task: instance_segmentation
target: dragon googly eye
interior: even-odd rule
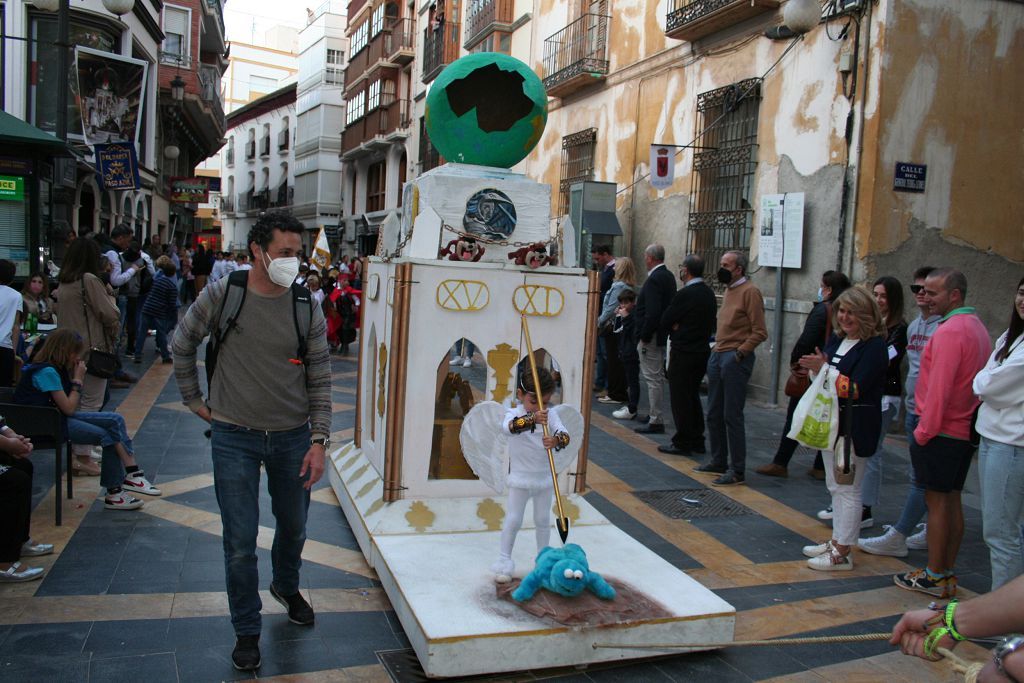
[[[574,575],[572,570],[567,568],[568,569],[565,569],[563,574],[566,579],[571,579],[575,576]]]
[[[583,578],[583,574],[581,570],[577,570],[573,573],[573,577],[578,580],[580,580]]]

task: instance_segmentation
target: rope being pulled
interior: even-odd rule
[[[864,634],[749,640],[744,640],[720,643],[670,644],[666,643],[658,644],[635,645],[604,643],[595,643],[591,646],[595,649],[641,649],[660,650],[721,649],[733,647],[795,645],[865,642],[883,640],[888,641],[893,634],[886,632]],[[934,651],[950,663],[953,669],[964,676],[965,683],[976,683],[978,676],[986,664],[964,660],[948,649],[939,647]]]

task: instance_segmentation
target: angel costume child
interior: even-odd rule
[[[539,410],[532,374],[523,372],[517,392],[518,405],[507,410],[502,419],[501,427],[508,435],[509,470],[507,479],[508,495],[507,510],[502,529],[499,559],[490,567],[499,582],[509,580],[514,569],[514,563],[511,556],[516,537],[522,525],[527,501],[532,498],[538,552],[549,544],[552,522],[553,485],[547,449],[559,451],[568,447],[571,439],[568,431],[555,410]],[[555,382],[549,371],[539,367],[537,371],[545,406],[555,390]],[[543,436],[543,424],[548,424],[549,437]]]

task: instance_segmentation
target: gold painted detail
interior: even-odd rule
[[[371,516],[382,508],[386,504],[382,498],[379,498],[366,510],[365,515],[367,517]]]
[[[507,343],[501,343],[487,353],[487,363],[493,369],[495,384],[491,398],[498,403],[503,403],[512,393],[511,387],[513,379],[512,370],[519,358],[519,351]]]
[[[379,480],[375,478],[363,486],[357,493],[355,497],[358,499],[363,497],[371,492],[378,484]]]
[[[558,288],[542,285],[521,285],[514,290],[512,301],[515,310],[523,315],[545,317],[554,317],[560,314],[564,306],[565,296]]]
[[[500,530],[505,514],[503,507],[497,502],[491,498],[487,498],[480,502],[477,508],[477,516],[484,521],[486,528],[490,531]]]
[[[421,501],[414,501],[405,516],[411,527],[415,528],[417,532],[425,532],[428,528],[432,526],[436,517],[435,513],[429,509],[427,505]]]
[[[379,348],[378,359],[378,384],[377,413],[382,419],[385,412],[386,403],[385,396],[385,385],[386,369],[388,358],[388,354],[386,346],[382,343]]]
[[[350,484],[354,482],[360,478],[367,471],[369,467],[369,463],[365,463],[364,465],[355,471],[350,478],[346,480],[346,483]]]
[[[485,282],[472,280],[443,280],[438,286],[436,292],[436,302],[442,309],[465,312],[483,310],[489,303],[489,289]]]
[[[347,461],[341,466],[340,471],[344,471],[348,469],[354,465],[359,459],[361,454],[357,453]]]

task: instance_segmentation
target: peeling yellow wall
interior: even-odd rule
[[[1021,263],[1024,259],[1024,79],[1020,70],[1024,62],[1024,6],[994,0],[954,3],[937,0],[887,0],[883,3],[884,33],[877,42],[878,92],[866,122],[857,229],[858,257],[894,251],[908,239],[911,221],[916,220],[931,228],[937,228],[948,241],[963,243]],[[892,191],[895,162],[927,163],[927,186],[924,195]]]

